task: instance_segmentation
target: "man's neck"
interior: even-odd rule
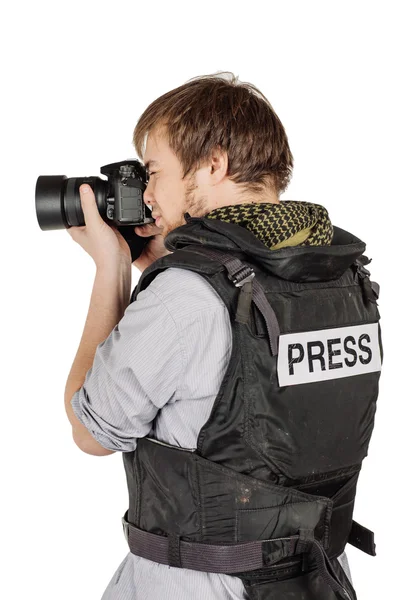
[[[207,214],[212,211],[227,206],[239,205],[248,204],[258,204],[267,203],[278,204],[280,201],[280,199],[274,195],[270,194],[270,195],[265,194],[258,197],[251,197],[243,195],[242,197],[232,198],[227,199],[221,201],[220,199],[211,203],[207,210]]]

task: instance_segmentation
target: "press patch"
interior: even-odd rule
[[[381,359],[378,334],[378,323],[360,325],[296,333],[285,334],[279,335],[278,362],[278,376],[279,386],[295,385],[299,384],[340,378],[372,372],[381,371]]]

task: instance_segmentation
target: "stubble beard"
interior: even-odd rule
[[[188,181],[186,185],[183,209],[179,219],[173,223],[163,227],[162,236],[165,238],[170,232],[179,227],[186,224],[184,214],[188,213],[193,217],[201,217],[208,213],[206,196],[201,196],[196,198],[195,190],[198,189],[193,175]]]
[[[195,197],[195,191],[197,188],[194,175],[189,179],[187,185],[185,195],[185,204],[184,202],[185,209],[183,214],[187,212],[194,217],[201,217],[208,213],[207,206],[207,200],[206,196],[201,196],[198,198]]]

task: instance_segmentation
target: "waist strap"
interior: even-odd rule
[[[222,544],[213,544],[183,541],[178,535],[161,536],[147,532],[134,526],[126,520],[127,511],[122,519],[124,533],[130,549],[133,554],[164,565],[206,572],[232,574],[257,570],[276,563],[285,558],[302,554],[308,555],[311,559],[315,559],[317,570],[324,580],[343,600],[355,600],[354,590],[346,590],[338,578],[321,543],[314,538],[313,531],[300,529],[299,534],[289,537],[238,543],[226,545]],[[304,560],[303,568],[307,567]]]

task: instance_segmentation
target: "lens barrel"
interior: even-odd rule
[[[53,230],[85,225],[84,216],[81,204],[79,188],[83,183],[87,183],[92,187],[96,200],[99,212],[103,219],[106,219],[109,182],[97,177],[82,177],[68,178],[64,175],[57,175],[55,176],[39,176],[37,180],[35,192],[35,198],[36,214],[39,226],[43,230]]]
[[[39,176],[37,180],[35,192],[35,198],[36,214],[39,226],[43,230],[50,230],[67,228],[69,226],[65,216],[64,203],[64,183],[67,178],[65,175],[58,175],[54,176]]]

